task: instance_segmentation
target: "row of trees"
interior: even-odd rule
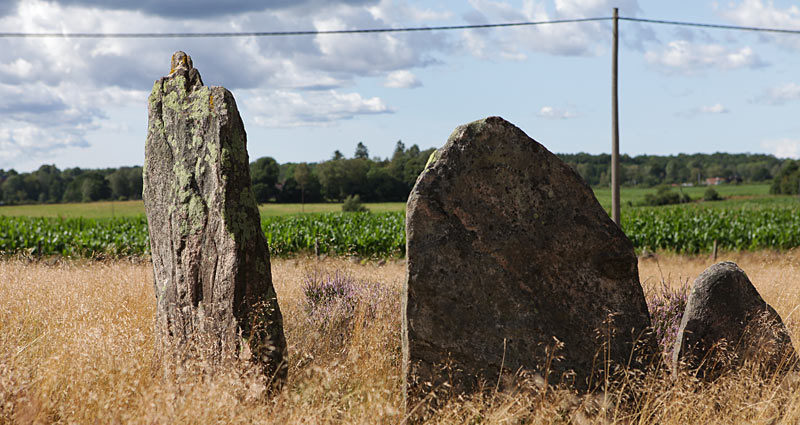
[[[783,167],[774,179],[770,189],[770,192],[774,194],[796,194],[800,193],[800,161],[791,161]]]
[[[638,156],[620,155],[620,183],[625,186],[636,186],[651,187],[663,184],[681,184],[685,183],[704,184],[706,179],[719,177],[731,182],[765,182],[771,180],[792,161],[779,159],[771,155],[761,154],[741,154],[716,153],[712,154],[683,154],[668,156],[642,155]],[[592,155],[578,152],[578,154],[559,154],[559,157],[569,164],[592,186],[608,186],[610,182],[610,154]]]
[[[30,173],[18,173],[13,169],[6,171],[0,168],[0,201],[4,204],[73,202],[87,202],[112,199],[141,199],[142,189],[142,167],[128,167],[91,170],[76,168],[70,168],[62,171],[53,165],[43,165],[37,170]]]
[[[398,141],[390,158],[369,157],[368,147],[359,142],[352,157],[347,157],[339,151],[334,152],[331,159],[317,163],[279,163],[271,157],[258,158],[250,164],[254,192],[258,202],[311,202],[340,201],[350,195],[359,195],[362,200],[370,202],[405,201],[416,180],[434,149],[421,150],[416,144],[407,149],[402,141]],[[777,193],[797,193],[800,177],[800,162],[780,159],[770,155],[716,153],[687,155],[661,156],[644,155],[632,157],[627,155],[621,157],[621,181],[623,185],[652,187],[663,184],[704,183],[707,178],[721,177],[731,182],[762,182],[773,181],[772,192]],[[141,199],[142,187],[142,166],[93,170],[71,168],[61,171],[53,165],[44,165],[32,173],[0,170],[0,202],[7,204],[34,203],[87,202],[100,200]],[[560,158],[569,164],[592,186],[608,186],[610,179],[610,156],[606,154],[594,155],[580,153],[576,154],[559,154]]]
[[[273,158],[267,157],[259,158],[251,164],[251,176],[256,199],[261,203],[273,201],[280,202],[303,202],[340,201],[350,195],[359,195],[361,200],[369,202],[405,201],[434,149],[420,150],[416,144],[407,149],[402,141],[397,141],[392,157],[383,159],[376,157],[370,159],[367,147],[362,143],[358,143],[353,157],[347,158],[338,150],[334,152],[330,160],[319,163],[294,163],[278,164]]]

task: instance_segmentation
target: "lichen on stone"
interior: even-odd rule
[[[258,213],[249,183],[249,167],[246,149],[246,134],[234,101],[226,102],[229,92],[221,87],[205,87],[188,54],[177,52],[173,56],[169,75],[156,81],[149,97],[149,121],[143,177],[145,204],[150,230],[157,303],[157,336],[165,342],[183,344],[196,333],[204,334],[225,351],[246,344],[253,350],[251,360],[261,365],[266,375],[278,386],[286,377],[285,363],[286,347],[281,325],[282,320],[271,284],[268,247],[261,231]],[[262,321],[273,324],[240,341],[239,333]],[[269,314],[258,313],[257,303],[269,304]],[[248,294],[245,300],[239,299],[237,294]],[[204,292],[209,284],[214,290]]]
[[[189,105],[191,118],[197,121],[201,121],[207,118],[211,115],[210,105],[212,104],[210,100],[206,102],[205,98],[211,99],[210,91],[208,87],[204,86],[192,92],[192,97],[194,98]]]
[[[435,163],[438,159],[440,154],[438,149],[432,152],[428,159],[424,168],[425,169],[426,169],[431,165]]]

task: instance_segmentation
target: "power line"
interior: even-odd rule
[[[610,16],[593,18],[568,19],[544,21],[516,22],[512,23],[463,25],[424,27],[383,28],[339,30],[280,31],[256,32],[232,32],[178,33],[18,33],[10,32],[0,33],[0,37],[11,38],[211,38],[234,37],[265,37],[343,34],[378,33],[411,32],[457,30],[488,28],[511,27],[590,22],[611,20]]]
[[[340,34],[388,33],[409,32],[440,31],[529,26],[606,21],[614,20],[612,17],[595,17],[593,18],[565,19],[544,21],[534,21],[492,24],[457,25],[445,26],[357,29],[332,30],[284,31],[244,32],[214,32],[192,33],[185,32],[165,33],[37,33],[15,32],[0,32],[0,38],[208,38],[253,37],[312,36],[317,35]],[[800,34],[800,30],[760,27],[702,23],[651,19],[624,17],[618,17],[619,20],[642,23],[744,31],[789,34]]]
[[[619,20],[655,24],[695,27],[717,29],[746,31],[759,32],[767,32],[789,34],[800,34],[800,30],[785,29],[761,27],[742,26],[687,22],[663,20],[647,19],[639,18],[619,17]]]

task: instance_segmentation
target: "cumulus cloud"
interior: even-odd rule
[[[698,44],[683,40],[669,42],[661,51],[646,51],[645,60],[650,64],[662,71],[668,73],[694,74],[709,69],[716,69],[727,70],[743,68],[757,68],[767,65],[750,47],[743,47],[737,50],[728,48],[719,44]]]
[[[240,0],[233,2],[227,2],[215,0],[139,0],[135,1],[121,0],[55,0],[59,5],[116,10],[124,10],[142,12],[152,15],[173,18],[219,17],[268,10],[277,10],[295,8],[306,10],[333,3],[355,6],[361,6],[377,2],[375,0],[339,0],[335,1],[313,0],[271,0],[267,2],[256,0]]]
[[[718,12],[724,18],[738,25],[747,26],[800,30],[800,8],[796,5],[790,5],[785,8],[776,7],[772,0],[744,0],[740,2],[730,2],[724,7],[717,6]],[[796,37],[790,37],[762,34],[762,36],[781,45],[795,49],[800,49],[800,40]]]
[[[86,146],[87,134],[107,126],[108,108],[143,107],[154,80],[168,73],[170,54],[179,49],[191,54],[207,85],[225,85],[236,94],[258,92],[261,97],[279,106],[274,110],[242,102],[245,108],[254,108],[255,123],[268,126],[325,125],[367,114],[391,113],[392,109],[381,99],[346,90],[361,76],[384,77],[388,83],[412,87],[419,84],[410,70],[438,63],[435,55],[450,48],[446,34],[377,34],[342,36],[200,39],[13,39],[0,50],[0,97],[0,128],[6,129],[3,140],[4,154],[0,159],[0,167],[11,167],[10,158],[29,157],[66,148]],[[230,5],[208,0],[168,2],[146,0],[141,2],[85,0],[27,1],[0,4],[0,27],[23,32],[164,32],[245,31],[385,27],[447,18],[449,14],[399,1],[381,0],[344,0],[331,2],[318,0],[264,2],[248,1]],[[225,6],[225,20],[214,11]],[[34,137],[34,130],[45,132],[47,137]],[[30,144],[40,140],[41,149]]]
[[[501,30],[486,30],[466,31],[460,34],[463,48],[478,58],[498,59],[525,59],[525,51],[543,52],[557,55],[574,56],[596,55],[606,51],[611,35],[608,23],[597,22],[505,28]],[[619,7],[622,14],[629,16],[635,16],[641,11],[636,0],[613,1],[609,0],[554,0],[554,7],[549,8],[545,1],[525,0],[521,9],[505,1],[479,0],[469,0],[473,10],[464,15],[464,19],[473,24],[480,24],[490,22],[502,22],[545,21],[557,19],[568,19],[603,16],[607,16],[613,7]]]
[[[694,118],[702,114],[706,115],[710,115],[727,114],[731,112],[729,108],[718,102],[711,105],[704,105],[694,108],[676,113],[675,115],[686,118]]]
[[[392,71],[388,74],[384,82],[384,87],[391,88],[413,88],[420,87],[422,84],[414,74],[407,70]]]
[[[26,125],[13,128],[0,128],[0,164],[12,164],[19,160],[34,157],[41,157],[50,155],[66,148],[75,147],[88,147],[80,127],[76,127],[57,132],[52,132],[33,125]]]
[[[335,90],[302,92],[282,90],[278,90],[267,94],[257,94],[247,99],[243,102],[253,116],[255,124],[267,127],[290,127],[331,125],[334,121],[352,119],[360,115],[368,115],[392,113],[392,109],[387,106],[384,101],[377,97],[365,98],[358,93],[342,93]]]
[[[783,138],[783,139],[763,141],[761,143],[761,147],[767,150],[777,157],[780,158],[787,158],[800,159],[800,139],[795,139]]]
[[[800,85],[790,82],[766,89],[759,95],[753,99],[754,102],[761,103],[766,103],[772,105],[781,105],[794,100],[800,100]]]
[[[565,109],[555,107],[551,106],[543,106],[540,110],[537,115],[540,117],[548,119],[566,119],[577,118],[579,115],[575,112]]]

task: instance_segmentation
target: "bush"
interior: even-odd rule
[[[327,335],[326,338],[336,346],[344,346],[356,326],[363,328],[373,321],[380,310],[393,299],[397,299],[399,295],[379,283],[359,280],[349,273],[336,269],[333,273],[317,271],[306,272],[303,278],[302,290],[305,296],[304,304],[308,319],[308,324]]]
[[[348,319],[358,301],[358,282],[349,274],[337,270],[333,273],[309,272],[304,276],[302,288],[305,298],[306,309],[310,316],[327,323],[334,314],[331,310],[340,310]]]
[[[369,212],[369,210],[361,203],[360,196],[357,194],[351,195],[346,197],[342,206],[342,212]]]
[[[774,179],[770,191],[771,194],[798,194],[798,190],[800,189],[800,166],[798,161],[792,161],[787,164]]]
[[[649,194],[645,195],[644,205],[653,206],[657,206],[692,202],[688,194],[674,192],[669,186],[662,186],[657,189],[656,194]]]
[[[723,199],[715,189],[711,187],[708,187],[705,192],[703,198],[704,201],[716,201],[721,200]]]
[[[687,303],[689,291],[689,285],[688,280],[676,289],[672,289],[669,284],[662,281],[660,287],[647,296],[647,304],[651,317],[651,322],[655,335],[661,349],[667,359],[671,359],[673,350],[680,325]]]

